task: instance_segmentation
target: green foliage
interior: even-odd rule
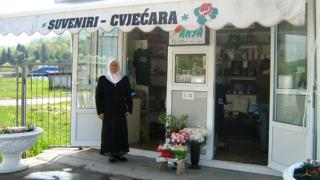
[[[64,35],[55,37],[41,38],[33,40],[31,43],[23,45],[18,43],[16,47],[4,47],[0,48],[1,55],[0,58],[0,65],[6,63],[10,63],[11,65],[15,65],[24,63],[28,62],[29,63],[33,63],[37,60],[41,60],[41,62],[46,63],[70,62],[71,62],[71,42],[69,34]]]
[[[319,180],[320,178],[320,165],[319,161],[315,160],[312,160],[308,159],[304,161],[301,167],[295,169],[294,172],[294,178],[297,179],[304,179]]]
[[[159,116],[159,120],[161,124],[165,127],[167,133],[168,132],[177,131],[182,129],[186,127],[186,124],[188,120],[188,115],[181,115],[180,118],[178,118],[175,116],[171,114],[165,115],[167,114],[161,113]]]

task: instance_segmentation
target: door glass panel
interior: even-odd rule
[[[175,59],[175,82],[178,83],[190,83],[205,84],[206,82],[206,55],[204,54],[176,54]]]
[[[307,85],[307,76],[306,78],[307,70],[307,26],[293,26],[288,23],[284,22],[278,25],[277,36],[277,62],[278,72],[277,76],[278,80],[278,84],[277,85],[278,89],[306,89]]]
[[[306,97],[305,95],[307,88],[307,25],[303,26],[293,26],[286,22],[283,22],[278,25],[276,37],[277,41],[276,58],[276,66],[277,64],[276,75],[277,78],[276,85],[275,113],[276,116],[275,121],[299,126],[306,126],[305,122],[306,110]]]
[[[79,33],[78,66],[77,80],[78,84],[77,89],[77,108],[86,109],[95,108],[95,94],[96,82],[99,76],[107,73],[107,69],[108,61],[113,58],[117,58],[117,51],[118,47],[117,38],[118,34],[117,30],[107,33],[108,32],[99,31],[96,33],[87,33],[86,31],[82,31]]]
[[[98,73],[97,77],[107,73],[107,66],[110,59],[115,58],[117,59],[118,45],[118,30],[116,29],[112,30],[114,31],[109,32],[99,31],[98,38],[98,46],[97,67]]]
[[[300,126],[304,126],[305,112],[305,96],[303,95],[277,95],[276,99],[277,99],[276,119],[280,122]]]

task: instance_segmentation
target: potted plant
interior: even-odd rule
[[[239,34],[233,34],[229,35],[226,46],[226,51],[230,60],[234,60],[235,58],[235,54],[240,50],[238,50],[240,46],[241,40],[241,38]]]
[[[2,161],[0,165],[0,173],[7,173],[14,172],[26,169],[29,167],[23,163],[21,159],[21,154],[27,150],[28,149],[32,147],[36,140],[36,137],[44,131],[41,128],[32,126],[33,125],[28,125],[30,126],[18,127],[6,127],[0,128],[0,152],[2,157]]]
[[[283,179],[286,180],[316,180],[320,179],[320,162],[316,160],[306,159],[305,161],[297,163],[293,165],[286,169],[283,173]]]
[[[188,119],[188,115],[182,115],[178,118],[175,116],[171,114],[167,114],[161,113],[159,116],[159,120],[161,124],[165,127],[166,135],[167,138],[170,138],[170,134],[173,132],[178,132],[184,128],[186,127],[186,123]]]
[[[189,136],[189,138],[188,143],[190,147],[191,165],[189,168],[192,169],[200,169],[199,162],[200,155],[200,151],[201,145],[205,144],[209,133],[208,132],[203,126],[199,126],[196,128],[184,128],[183,131],[187,132]]]
[[[186,158],[187,154],[188,151],[187,146],[180,144],[176,144],[175,146],[174,144],[172,151],[173,149],[173,157],[179,159],[179,160],[184,159]]]

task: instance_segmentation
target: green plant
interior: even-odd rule
[[[161,113],[159,116],[159,120],[161,124],[165,127],[166,132],[169,132],[178,131],[186,127],[186,124],[188,119],[188,115],[181,115],[180,118],[178,118],[175,116],[171,114],[167,114]]]

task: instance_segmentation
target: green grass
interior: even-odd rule
[[[36,143],[27,153],[27,157],[31,157],[41,153],[42,150],[46,149],[50,146],[70,146],[70,134],[71,102],[69,101],[62,102],[53,104],[47,104],[41,105],[43,104],[33,105],[32,108],[28,105],[27,112],[27,124],[32,124],[41,127],[44,131],[41,136],[39,136]],[[15,114],[16,110],[15,107],[9,106],[8,107],[0,106],[0,117],[10,117],[14,119]],[[0,125],[4,126],[14,126],[16,121],[6,121],[7,118],[0,118]]]
[[[27,79],[27,98],[34,98],[51,97],[55,97],[60,96],[60,94],[58,94],[57,95],[57,91],[60,93],[61,90],[61,95],[62,97],[66,96],[70,93],[70,89],[64,88],[55,88],[49,89],[49,80],[38,77],[38,79],[33,79],[29,76]],[[22,87],[21,78],[19,79],[18,88],[17,87],[16,78],[0,78],[0,100],[9,99],[16,99],[17,95],[17,89],[18,91],[18,97],[20,100],[22,92]]]

